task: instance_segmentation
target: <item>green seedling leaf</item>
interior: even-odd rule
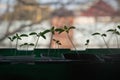
[[[28,35],[26,34],[21,34],[20,37],[28,37]]]
[[[119,31],[116,30],[118,29],[109,29],[108,32],[112,32],[112,34],[115,34],[120,35]]]
[[[16,32],[16,36],[13,38],[16,38],[20,40],[22,40],[18,34]]]
[[[45,34],[51,32],[49,31],[51,30],[46,30],[41,33]]]
[[[72,29],[75,29],[75,27],[73,26],[70,27],[64,26],[64,31],[68,33],[70,33],[68,32]]]
[[[69,31],[71,29],[75,29],[74,25],[73,27],[72,25],[70,28],[69,26]]]
[[[64,29],[67,30],[69,28],[66,26],[64,26]]]
[[[53,39],[53,42],[54,40],[56,44],[61,45],[62,45],[59,40]]]
[[[94,36],[95,35],[99,35],[101,34],[97,32],[92,34]]]
[[[16,32],[16,37],[20,37],[19,36]]]
[[[24,44],[21,44],[20,47],[24,46]]]
[[[17,39],[22,40],[20,37],[17,37]]]
[[[120,25],[118,25],[117,28],[120,29]]]
[[[53,41],[56,41],[54,38]]]
[[[68,33],[69,33],[69,28],[66,26],[64,26],[64,31]]]
[[[13,35],[12,40],[14,40],[18,37],[14,36]]]
[[[32,43],[28,44],[31,46],[34,46],[34,44]]]
[[[25,44],[21,44],[20,47],[28,45],[28,43],[23,43]]]
[[[62,34],[60,33],[64,32],[64,29],[60,28],[58,28],[54,31],[58,32],[58,34]]]
[[[59,40],[56,40],[56,43],[59,43]]]
[[[120,34],[117,30],[115,33],[115,34],[120,35]]]
[[[36,32],[32,32],[28,35],[37,35],[37,33]]]
[[[24,45],[28,45],[28,43],[24,43]]]
[[[86,40],[87,43],[89,43],[89,40]]]
[[[45,37],[44,32],[41,32],[37,35],[40,36],[45,39],[46,39],[46,35]]]
[[[58,43],[58,45],[63,45],[60,43]]]
[[[67,32],[70,33],[68,32],[72,29],[76,29],[74,28],[76,27],[72,26],[68,28]]]
[[[106,37],[108,35],[105,34],[100,35]]]
[[[30,45],[30,46],[34,46],[34,44],[33,43],[27,44],[29,43],[23,43],[25,44],[21,44],[20,47]]]
[[[9,37],[7,38],[11,41],[13,41],[11,37]]]
[[[107,30],[107,32],[114,32],[116,30],[114,29],[111,29]]]
[[[45,40],[46,38],[46,36],[42,35],[40,36],[43,37]]]
[[[60,41],[59,40],[58,45],[62,45]]]

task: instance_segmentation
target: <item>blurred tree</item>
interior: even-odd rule
[[[49,13],[46,11],[49,11],[49,8],[47,7],[40,7],[38,4],[37,6],[38,2],[36,0],[32,1],[34,0],[16,0],[16,4],[14,6],[14,11],[12,12],[6,13],[4,14],[5,18],[10,19],[10,17],[14,17],[11,15],[13,14],[15,18],[13,19],[16,20],[27,20],[34,21],[38,21],[42,19],[42,17],[48,17]],[[34,5],[31,5],[31,3],[34,3]],[[44,15],[46,14],[43,14],[43,12],[48,14]],[[24,3],[22,2],[24,1]],[[28,4],[25,4],[26,3]]]
[[[20,32],[22,30],[27,27],[31,27],[36,24],[39,24],[43,21],[47,19],[49,19],[50,12],[50,8],[48,6],[44,6],[44,7],[37,4],[39,3],[35,0],[16,0],[15,5],[13,7],[13,11],[9,11],[10,8],[8,3],[7,6],[7,8],[5,12],[2,16],[2,20],[5,21],[9,22],[8,23],[7,28],[5,32],[1,37],[0,35],[0,40],[1,44],[3,40],[4,41],[7,37],[16,33],[16,32]],[[23,24],[11,31],[10,30],[11,26],[12,27],[14,21],[20,21],[22,20],[26,21],[28,20],[32,22],[29,24]],[[8,2],[9,3],[10,0],[7,0]],[[33,3],[34,3],[34,5],[30,4]]]

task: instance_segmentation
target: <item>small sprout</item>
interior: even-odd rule
[[[45,39],[46,39],[45,34],[48,33],[48,30],[45,30],[45,31],[37,33],[35,32],[30,33],[29,35],[34,35],[38,37],[40,37],[40,36],[44,38]]]
[[[106,37],[107,35],[105,33],[101,34],[97,32],[92,34],[94,36],[99,35],[103,37]]]
[[[56,28],[54,26],[49,29],[46,30],[48,31],[44,31],[48,33],[49,31],[51,33],[50,44],[49,43],[49,48],[51,48],[53,36],[55,34]],[[48,50],[48,56],[50,51],[51,50]]]
[[[108,32],[112,32],[110,33],[115,34],[120,35],[120,34],[119,30],[118,32],[117,29],[110,29],[106,31]]]
[[[27,43],[23,43],[25,44],[21,44],[20,47],[27,45],[29,44]]]
[[[26,49],[26,56],[27,54],[27,53],[29,46],[34,46],[34,44],[32,43],[28,44],[30,43],[24,43],[20,45],[20,47],[25,46],[26,46],[27,51]]]
[[[73,26],[69,26],[71,27],[64,26],[65,33],[66,31],[68,34],[71,29],[75,29],[75,27]]]
[[[18,40],[22,40],[22,37],[28,37],[28,35],[26,34],[17,35],[19,34],[17,32],[14,36],[10,37],[7,38],[12,42],[16,39],[16,50],[18,45]],[[12,44],[11,42],[11,46],[12,48]],[[15,50],[15,54],[16,56],[16,52]],[[21,46],[22,46],[22,45],[21,44]]]
[[[60,44],[61,45],[62,45],[60,41],[55,39],[52,40],[58,45],[58,49]]]
[[[75,27],[71,26],[69,27],[65,26],[62,28],[57,28],[56,31],[57,32],[60,34],[65,31],[66,33],[70,33],[68,32],[72,29],[75,29]]]
[[[45,34],[49,32],[49,30],[45,30],[45,31],[37,33],[35,32],[30,33],[29,35],[33,35],[37,36],[37,40],[34,46],[34,48],[36,48],[40,37],[44,38],[45,40],[46,38]]]
[[[73,26],[67,26],[69,27],[65,26],[62,28],[60,28],[56,29],[56,33],[57,31],[60,35],[62,32],[66,32],[68,38],[74,48],[77,54],[77,50],[69,34],[69,32],[71,29],[75,29],[75,27]]]
[[[17,39],[18,41],[18,39],[21,40],[22,40],[20,36],[16,33],[16,35],[15,35]]]
[[[12,43],[16,38],[16,36],[12,36],[14,37],[9,37],[7,38],[11,41],[10,44],[12,48]]]
[[[25,46],[34,46],[34,44],[33,43],[27,44],[29,43],[23,43],[25,44],[21,44],[20,47]]]
[[[87,39],[85,44],[88,49],[88,45],[90,41],[91,40]]]
[[[110,33],[115,34],[116,39],[117,43],[117,47],[119,48],[119,40],[118,35],[120,35],[120,33],[117,29],[118,27],[119,30],[120,28],[119,24],[117,27],[117,28],[113,29],[110,29],[106,31],[108,32],[112,32]]]
[[[90,41],[91,40],[87,39],[85,45],[88,45]]]
[[[16,36],[12,36],[14,37],[8,37],[9,40],[13,42],[16,38]]]
[[[15,39],[17,39],[16,42],[16,47],[17,49],[18,41],[18,40],[22,40],[22,37],[29,37],[27,36],[29,35],[25,34],[18,35],[16,32]]]
[[[104,33],[102,34],[97,32],[92,34],[93,36],[97,35],[101,36],[107,48],[109,48],[109,47],[105,39],[106,36],[108,36]]]

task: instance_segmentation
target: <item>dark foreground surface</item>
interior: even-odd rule
[[[50,52],[49,56],[46,57],[46,54],[42,54],[48,52],[48,49],[38,49],[34,50],[35,56],[31,55],[33,52],[33,51],[21,51],[14,49],[0,49],[0,80],[120,80],[120,49],[116,49],[88,49],[84,51],[77,51],[79,54],[74,54],[77,52],[75,51],[72,51],[68,49],[51,49]],[[15,56],[14,52],[17,53]]]
[[[120,78],[120,64],[119,62],[115,63],[102,63],[96,62],[92,63],[92,62],[87,63],[89,62],[73,61],[37,61],[33,63],[10,63],[4,62],[0,63],[0,80],[119,80]]]

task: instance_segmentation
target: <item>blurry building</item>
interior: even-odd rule
[[[93,24],[97,22],[95,21],[100,22],[109,22],[113,21],[117,18],[119,17],[117,16],[120,16],[118,11],[114,9],[111,5],[102,0],[98,0],[94,2],[92,2],[94,3],[85,10],[83,10],[80,12],[80,16],[75,18],[77,19],[75,21],[79,23],[79,22],[84,23],[88,23],[86,24],[92,23]]]
[[[51,25],[56,27],[57,28],[61,27],[59,28],[61,28],[65,26],[65,25],[68,26],[74,25],[73,24],[73,20],[74,20],[73,16],[73,12],[66,9],[62,7],[62,8],[56,10],[52,13],[51,18]],[[55,33],[55,35],[53,35],[53,38],[60,41],[62,45],[59,47],[64,48],[72,48],[73,47],[67,37],[66,33],[63,33],[59,35],[58,33]],[[73,38],[73,31],[72,29],[69,33],[71,38],[72,40]],[[56,46],[55,42],[52,41],[52,43],[51,47],[56,48]]]

